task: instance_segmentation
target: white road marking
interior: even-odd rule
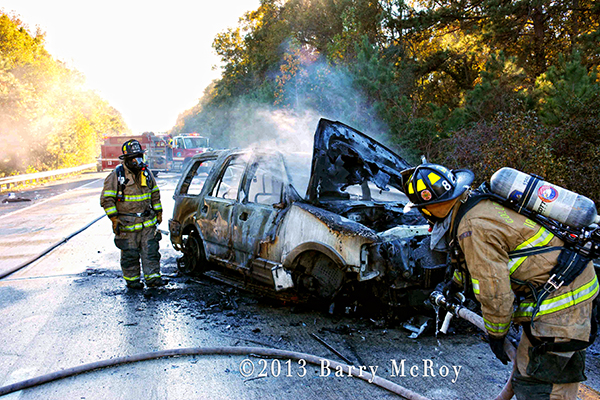
[[[72,190],[78,190],[87,186],[95,183],[99,181],[103,181],[104,179],[105,178],[100,178],[98,179],[88,183],[81,186],[79,186],[73,189],[69,189]]]

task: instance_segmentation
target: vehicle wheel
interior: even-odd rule
[[[196,233],[193,231],[188,234],[183,236],[183,251],[184,255],[180,263],[178,263],[178,267],[181,272],[188,275],[199,275],[206,271],[206,263],[207,263],[203,248],[202,241]]]
[[[334,261],[322,253],[312,251],[304,254],[298,262],[295,270],[296,280],[301,288],[321,298],[328,299],[332,299],[338,294],[344,283],[345,274]]]

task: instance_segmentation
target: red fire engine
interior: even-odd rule
[[[209,150],[209,139],[196,133],[182,133],[173,137],[172,142],[172,151],[173,169],[178,170],[183,170],[194,155]]]
[[[98,168],[100,170],[114,169],[120,162],[119,156],[122,154],[122,145],[127,141],[133,139],[138,140],[145,151],[145,160],[149,167],[155,175],[160,171],[182,170],[187,164],[193,155],[203,152],[208,150],[209,140],[207,138],[195,133],[182,133],[172,138],[168,135],[157,135],[151,132],[148,132],[141,135],[131,136],[121,136],[105,137],[105,141],[101,146],[101,155]]]

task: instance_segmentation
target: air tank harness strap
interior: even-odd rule
[[[460,207],[456,210],[456,214],[453,218],[450,230],[451,245],[454,244],[458,246],[456,238],[458,227],[465,214],[483,200],[490,200],[502,203],[506,200],[488,190],[487,183],[483,183],[477,190],[473,191]]]
[[[520,199],[516,205],[519,208],[516,211],[520,213],[522,212],[523,207],[526,207],[530,200],[534,192],[538,182],[543,181],[541,177],[532,174]]]
[[[536,304],[531,317],[531,326],[534,326],[534,319],[539,311],[543,301],[551,294],[564,285],[568,285],[574,281],[584,270],[590,261],[590,259],[571,249],[560,246],[552,246],[548,247],[540,247],[513,251],[508,253],[510,258],[528,256],[545,253],[561,249],[561,252],[558,258],[557,263],[550,272],[550,277],[543,286],[536,287],[529,282],[516,279],[511,277],[511,281],[517,284],[528,286]]]
[[[526,257],[539,254],[550,252],[563,249],[563,246],[541,246],[543,247],[538,247],[526,248],[509,252],[508,253],[509,258],[517,258]]]
[[[471,192],[469,196],[460,206],[455,212],[455,214],[452,218],[452,222],[449,230],[450,238],[450,249],[451,267],[450,276],[456,269],[467,273],[467,269],[460,263],[461,258],[464,262],[464,257],[458,243],[457,234],[458,227],[465,214],[480,202],[487,199],[499,201],[499,196],[489,192],[483,183],[476,191]],[[469,281],[467,279],[465,283]]]
[[[568,342],[562,342],[556,343],[554,337],[537,337],[532,334],[530,324],[525,323],[522,324],[523,330],[531,344],[533,345],[533,352],[537,354],[543,354],[549,352],[573,352],[580,351],[585,349],[595,342],[596,333],[591,333],[589,341],[575,340],[571,340]]]
[[[125,173],[124,168],[122,164],[120,164],[115,168],[115,172],[117,176],[117,189],[116,200],[117,202],[121,202],[125,200],[125,196],[124,193],[125,187],[129,180],[129,179],[125,177]]]
[[[125,197],[124,192],[126,185],[129,181],[129,178],[126,178],[124,168],[122,164],[121,164],[116,167],[115,171],[117,176],[117,188],[116,201],[120,202],[125,201]],[[142,176],[145,177],[147,183],[141,186],[147,186],[151,189],[154,189],[156,185],[156,182],[153,177],[145,168],[142,172]]]

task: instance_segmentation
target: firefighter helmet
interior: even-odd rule
[[[450,170],[440,165],[434,164],[422,164],[422,165],[402,171],[402,185],[406,194],[411,202],[419,209],[431,205],[436,204],[455,199],[462,195],[470,186],[473,182],[474,178],[474,174],[469,170],[465,169]]]
[[[123,154],[118,158],[123,159],[133,157],[142,157],[144,152],[138,140],[132,139],[125,142],[122,146],[122,150]]]

